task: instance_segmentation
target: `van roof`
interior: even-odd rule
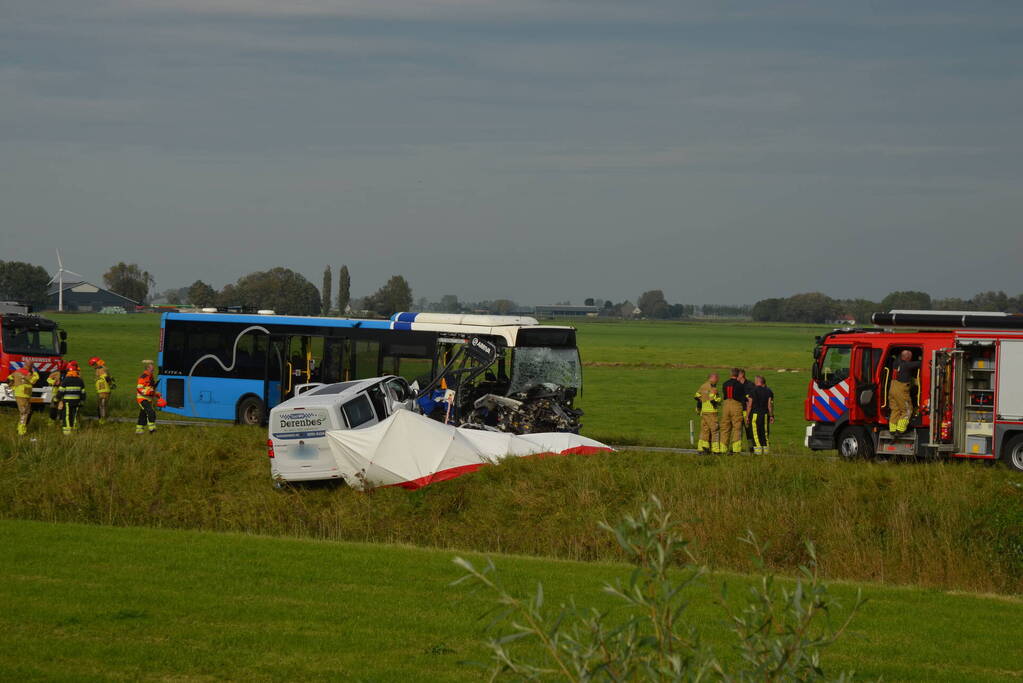
[[[392,374],[385,376],[353,381],[329,384],[312,390],[289,399],[274,407],[273,412],[280,409],[289,410],[296,410],[314,406],[334,405],[348,397],[361,392],[376,384],[392,378]]]

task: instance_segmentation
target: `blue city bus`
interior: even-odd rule
[[[228,420],[246,424],[261,424],[272,407],[293,396],[305,384],[342,382],[393,374],[426,387],[445,366],[447,360],[473,336],[492,341],[498,350],[498,358],[477,391],[505,396],[539,385],[570,387],[573,393],[582,389],[581,368],[574,327],[540,326],[535,319],[523,317],[418,313],[400,313],[387,320],[200,312],[194,313],[164,313],[161,320],[158,388],[168,405],[162,410],[186,417]]]

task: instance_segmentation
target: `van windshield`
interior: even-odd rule
[[[552,384],[564,387],[571,387],[581,391],[582,387],[581,361],[577,348],[527,347],[519,347],[514,350],[510,387],[508,391],[509,395],[521,392],[536,384]]]

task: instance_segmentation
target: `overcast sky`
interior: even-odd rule
[[[987,288],[1023,292],[1023,2],[832,2],[593,0],[0,0],[0,258],[53,266],[58,245],[68,267],[96,281],[114,261],[137,262],[155,275],[159,290],[204,279],[218,288],[246,273],[279,265],[295,268],[319,286],[324,266],[350,266],[355,296],[370,293],[394,273],[407,276],[417,297],[452,293],[469,300],[509,297],[527,305],[593,297],[634,300],[645,289],[662,288],[670,301],[735,304],[816,289],[837,297],[880,297],[894,289],[923,289],[937,296],[967,296]]]

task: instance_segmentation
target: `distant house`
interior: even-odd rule
[[[544,305],[537,305],[534,310],[535,315],[538,319],[598,317],[599,308],[595,306]]]
[[[63,310],[71,312],[97,312],[107,308],[118,307],[132,312],[140,303],[85,281],[63,283]],[[49,302],[48,307],[53,310],[58,310],[60,287],[55,282],[48,291]]]

